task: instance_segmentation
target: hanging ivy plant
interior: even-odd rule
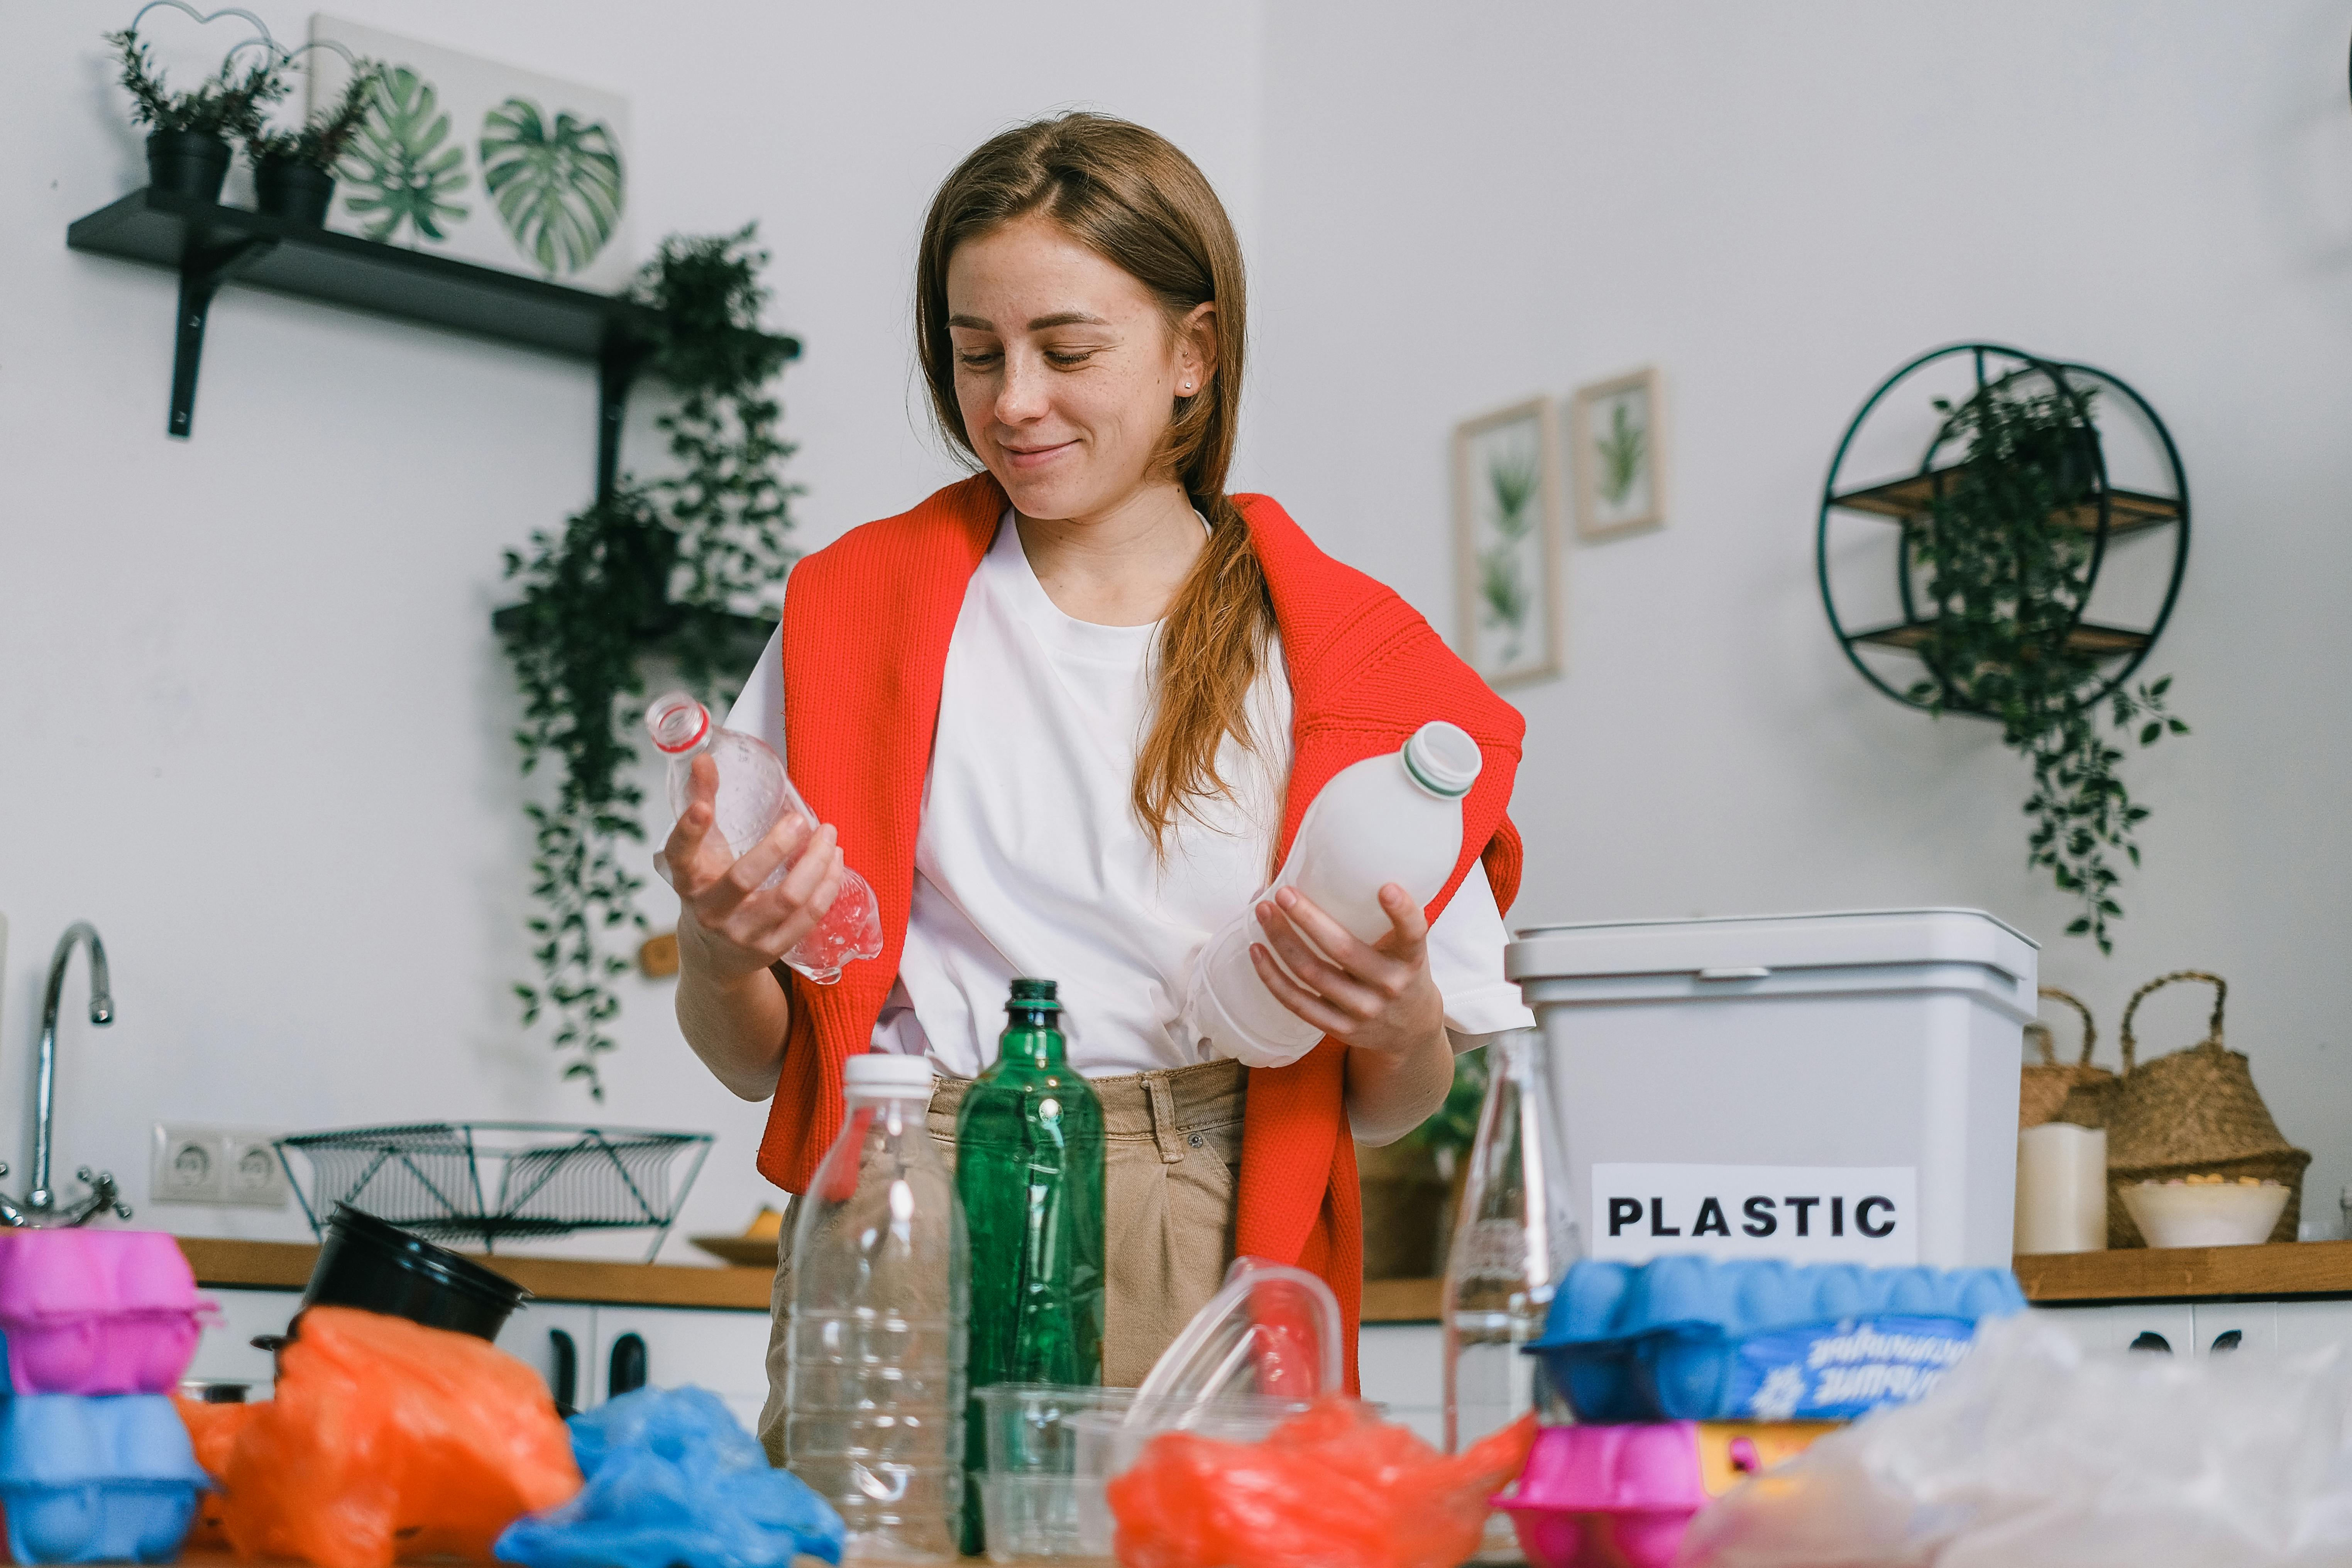
[[[521,585],[523,602],[501,623],[524,702],[517,736],[526,776],[551,759],[561,776],[550,802],[531,802],[534,980],[514,985],[527,1027],[548,1016],[555,1049],[571,1057],[562,1072],[603,1100],[599,1058],[617,1044],[609,1028],[621,1005],[613,985],[628,963],[604,944],[614,931],[645,929],[623,844],[643,842],[642,793],[631,780],[645,653],[656,649],[673,658],[685,683],[715,707],[740,673],[742,634],[730,616],[765,605],[791,565],[789,499],[799,491],[779,471],[794,448],[780,436],[781,405],[768,390],[796,346],[756,326],[768,294],[758,279],[767,258],[749,227],[730,236],[666,240],[632,290],[661,321],[646,367],[677,393],[677,403],[657,417],[677,468],[651,480],[626,474],[609,494],[569,520],[561,532],[535,531],[528,550],[506,552],[506,575]]]
[[[2150,813],[2132,799],[2117,771],[2130,746],[2145,747],[2189,727],[2166,708],[2170,678],[2105,692],[2099,659],[2073,636],[2087,602],[2097,539],[2079,520],[2095,515],[2102,479],[2090,392],[2054,385],[2038,393],[2012,381],[1990,384],[1960,404],[1936,400],[1946,423],[1938,443],[1962,443],[1966,455],[1908,533],[1910,554],[1937,613],[1920,650],[1933,677],[1915,684],[1908,696],[1939,713],[1949,707],[1984,714],[2001,723],[2004,742],[2030,761],[2035,786],[2023,809],[2032,821],[2028,865],[2049,870],[2056,886],[2081,902],[2067,933],[2091,936],[2105,954],[2113,951],[2107,922],[2125,912],[2114,896],[2122,878],[2110,854],[2140,864],[2135,829]]]

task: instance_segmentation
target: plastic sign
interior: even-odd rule
[[[1693,1255],[1722,1259],[1779,1258],[1800,1263],[1853,1262],[1877,1266],[1907,1266],[1918,1262],[1916,1167],[1821,1167],[1596,1163],[1591,1167],[1590,1253],[1597,1258],[1636,1262],[1664,1256]]]

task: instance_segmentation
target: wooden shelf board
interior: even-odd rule
[[[1940,484],[1958,468],[1947,468],[1831,497],[1831,506],[1901,522],[1927,515]],[[2121,489],[2107,490],[2110,539],[2121,537],[2179,521],[2180,510],[2178,499]],[[2098,520],[2098,505],[2091,502],[2054,513],[2056,521],[2085,532],[2095,531]]]
[[[2176,1249],[2128,1248],[2084,1253],[2024,1256],[2013,1261],[2027,1299],[2036,1303],[2352,1295],[2352,1241],[2289,1243]]]
[[[2068,636],[2070,648],[2103,658],[2119,657],[2138,651],[2147,646],[2150,637],[2145,632],[2089,623],[2079,623]],[[1847,641],[1916,654],[1930,638],[1935,625],[1934,621],[1912,621],[1850,634]]]
[[[767,1310],[770,1303],[774,1269],[756,1268],[717,1268],[468,1254],[465,1256],[522,1286],[542,1300],[695,1308]],[[301,1289],[307,1283],[319,1249],[310,1244],[184,1237],[178,1241],[201,1285],[218,1288]]]

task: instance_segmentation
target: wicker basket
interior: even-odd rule
[[[2042,986],[2040,996],[2061,1002],[2074,1010],[2082,1021],[2080,1060],[2072,1066],[2058,1063],[2050,1027],[2038,1021],[2025,1025],[2025,1035],[2037,1047],[2041,1061],[2024,1066],[2021,1070],[2019,1126],[2021,1130],[2053,1121],[2072,1090],[2081,1084],[2114,1080],[2113,1072],[2091,1064],[2096,1038],[2095,1026],[2089,1009],[2080,999],[2059,988]]]
[[[2303,1175],[2311,1154],[2287,1144],[2253,1086],[2246,1057],[2223,1046],[2224,980],[2207,973],[2184,971],[2163,975],[2138,989],[2126,1007],[2120,1031],[2124,1073],[2112,1086],[2079,1085],[2071,1091],[2058,1119],[2107,1128],[2110,1247],[2145,1247],[2146,1241],[2121,1202],[2121,1190],[2128,1184],[2206,1173],[2277,1181],[2289,1189],[2288,1201],[2269,1239],[2276,1243],[2297,1237]],[[2185,979],[2210,983],[2217,992],[2208,1036],[2196,1046],[2137,1065],[2132,1021],[2140,1002],[2160,987]]]

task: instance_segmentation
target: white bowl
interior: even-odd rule
[[[2249,1184],[2234,1181],[2214,1184],[2147,1181],[2125,1185],[2120,1192],[2126,1207],[2150,1247],[2166,1248],[2260,1244],[2268,1240],[2286,1204],[2290,1189],[2277,1183]]]

